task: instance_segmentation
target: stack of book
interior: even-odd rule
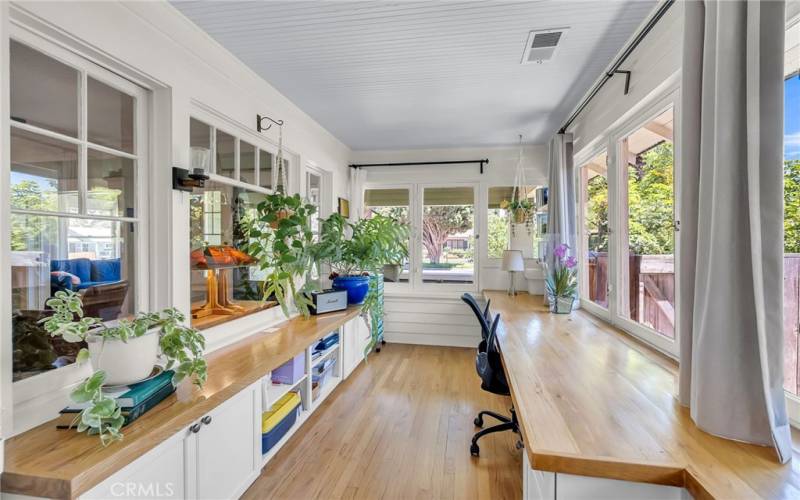
[[[321,338],[312,351],[312,360],[316,358],[328,349],[339,343],[339,336],[338,332],[335,332],[322,339]]]
[[[114,398],[121,409],[127,426],[174,392],[175,388],[172,383],[173,371],[167,370],[148,380],[138,383],[120,387],[110,391],[104,391],[105,396]],[[77,414],[91,405],[87,403],[74,403],[61,411],[62,414]],[[60,421],[58,427],[68,427],[69,424],[63,425]]]

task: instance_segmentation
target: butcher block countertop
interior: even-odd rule
[[[84,493],[153,448],[199,419],[211,410],[265,376],[272,370],[300,353],[310,344],[359,315],[359,308],[352,307],[344,311],[306,318],[299,317],[288,320],[262,333],[258,333],[208,355],[208,380],[202,389],[185,380],[176,392],[130,425],[123,428],[124,439],[103,448],[98,437],[70,430],[57,429],[53,420],[7,440],[5,444],[5,467],[2,477],[2,492],[35,496],[61,498],[74,498]]]
[[[793,434],[794,460],[786,465],[779,464],[773,449],[719,438],[703,432],[691,421],[688,409],[681,406],[676,399],[677,367],[674,362],[582,310],[566,315],[550,314],[542,303],[542,297],[524,294],[512,297],[503,292],[484,292],[493,313],[499,313],[498,341],[530,464],[536,470],[684,487],[696,498],[735,499],[800,499],[800,462],[797,433]]]

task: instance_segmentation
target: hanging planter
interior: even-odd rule
[[[522,137],[520,134],[519,139],[519,150],[512,193],[511,200],[504,200],[501,204],[501,208],[508,210],[509,218],[509,223],[512,236],[516,236],[516,226],[524,224],[527,232],[529,236],[533,234],[533,225],[535,209],[535,205],[530,196],[533,191],[527,185],[525,177],[525,172],[522,162]]]

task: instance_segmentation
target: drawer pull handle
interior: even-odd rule
[[[199,423],[195,423],[189,428],[192,433],[197,433],[199,432],[201,428],[201,424]]]
[[[206,416],[204,416],[201,420],[202,423],[206,425],[210,424],[212,421],[212,417],[208,415]]]

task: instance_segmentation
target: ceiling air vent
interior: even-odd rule
[[[540,64],[553,58],[556,49],[563,40],[565,34],[569,28],[561,28],[559,29],[536,30],[530,32],[528,36],[521,64],[539,63]]]

